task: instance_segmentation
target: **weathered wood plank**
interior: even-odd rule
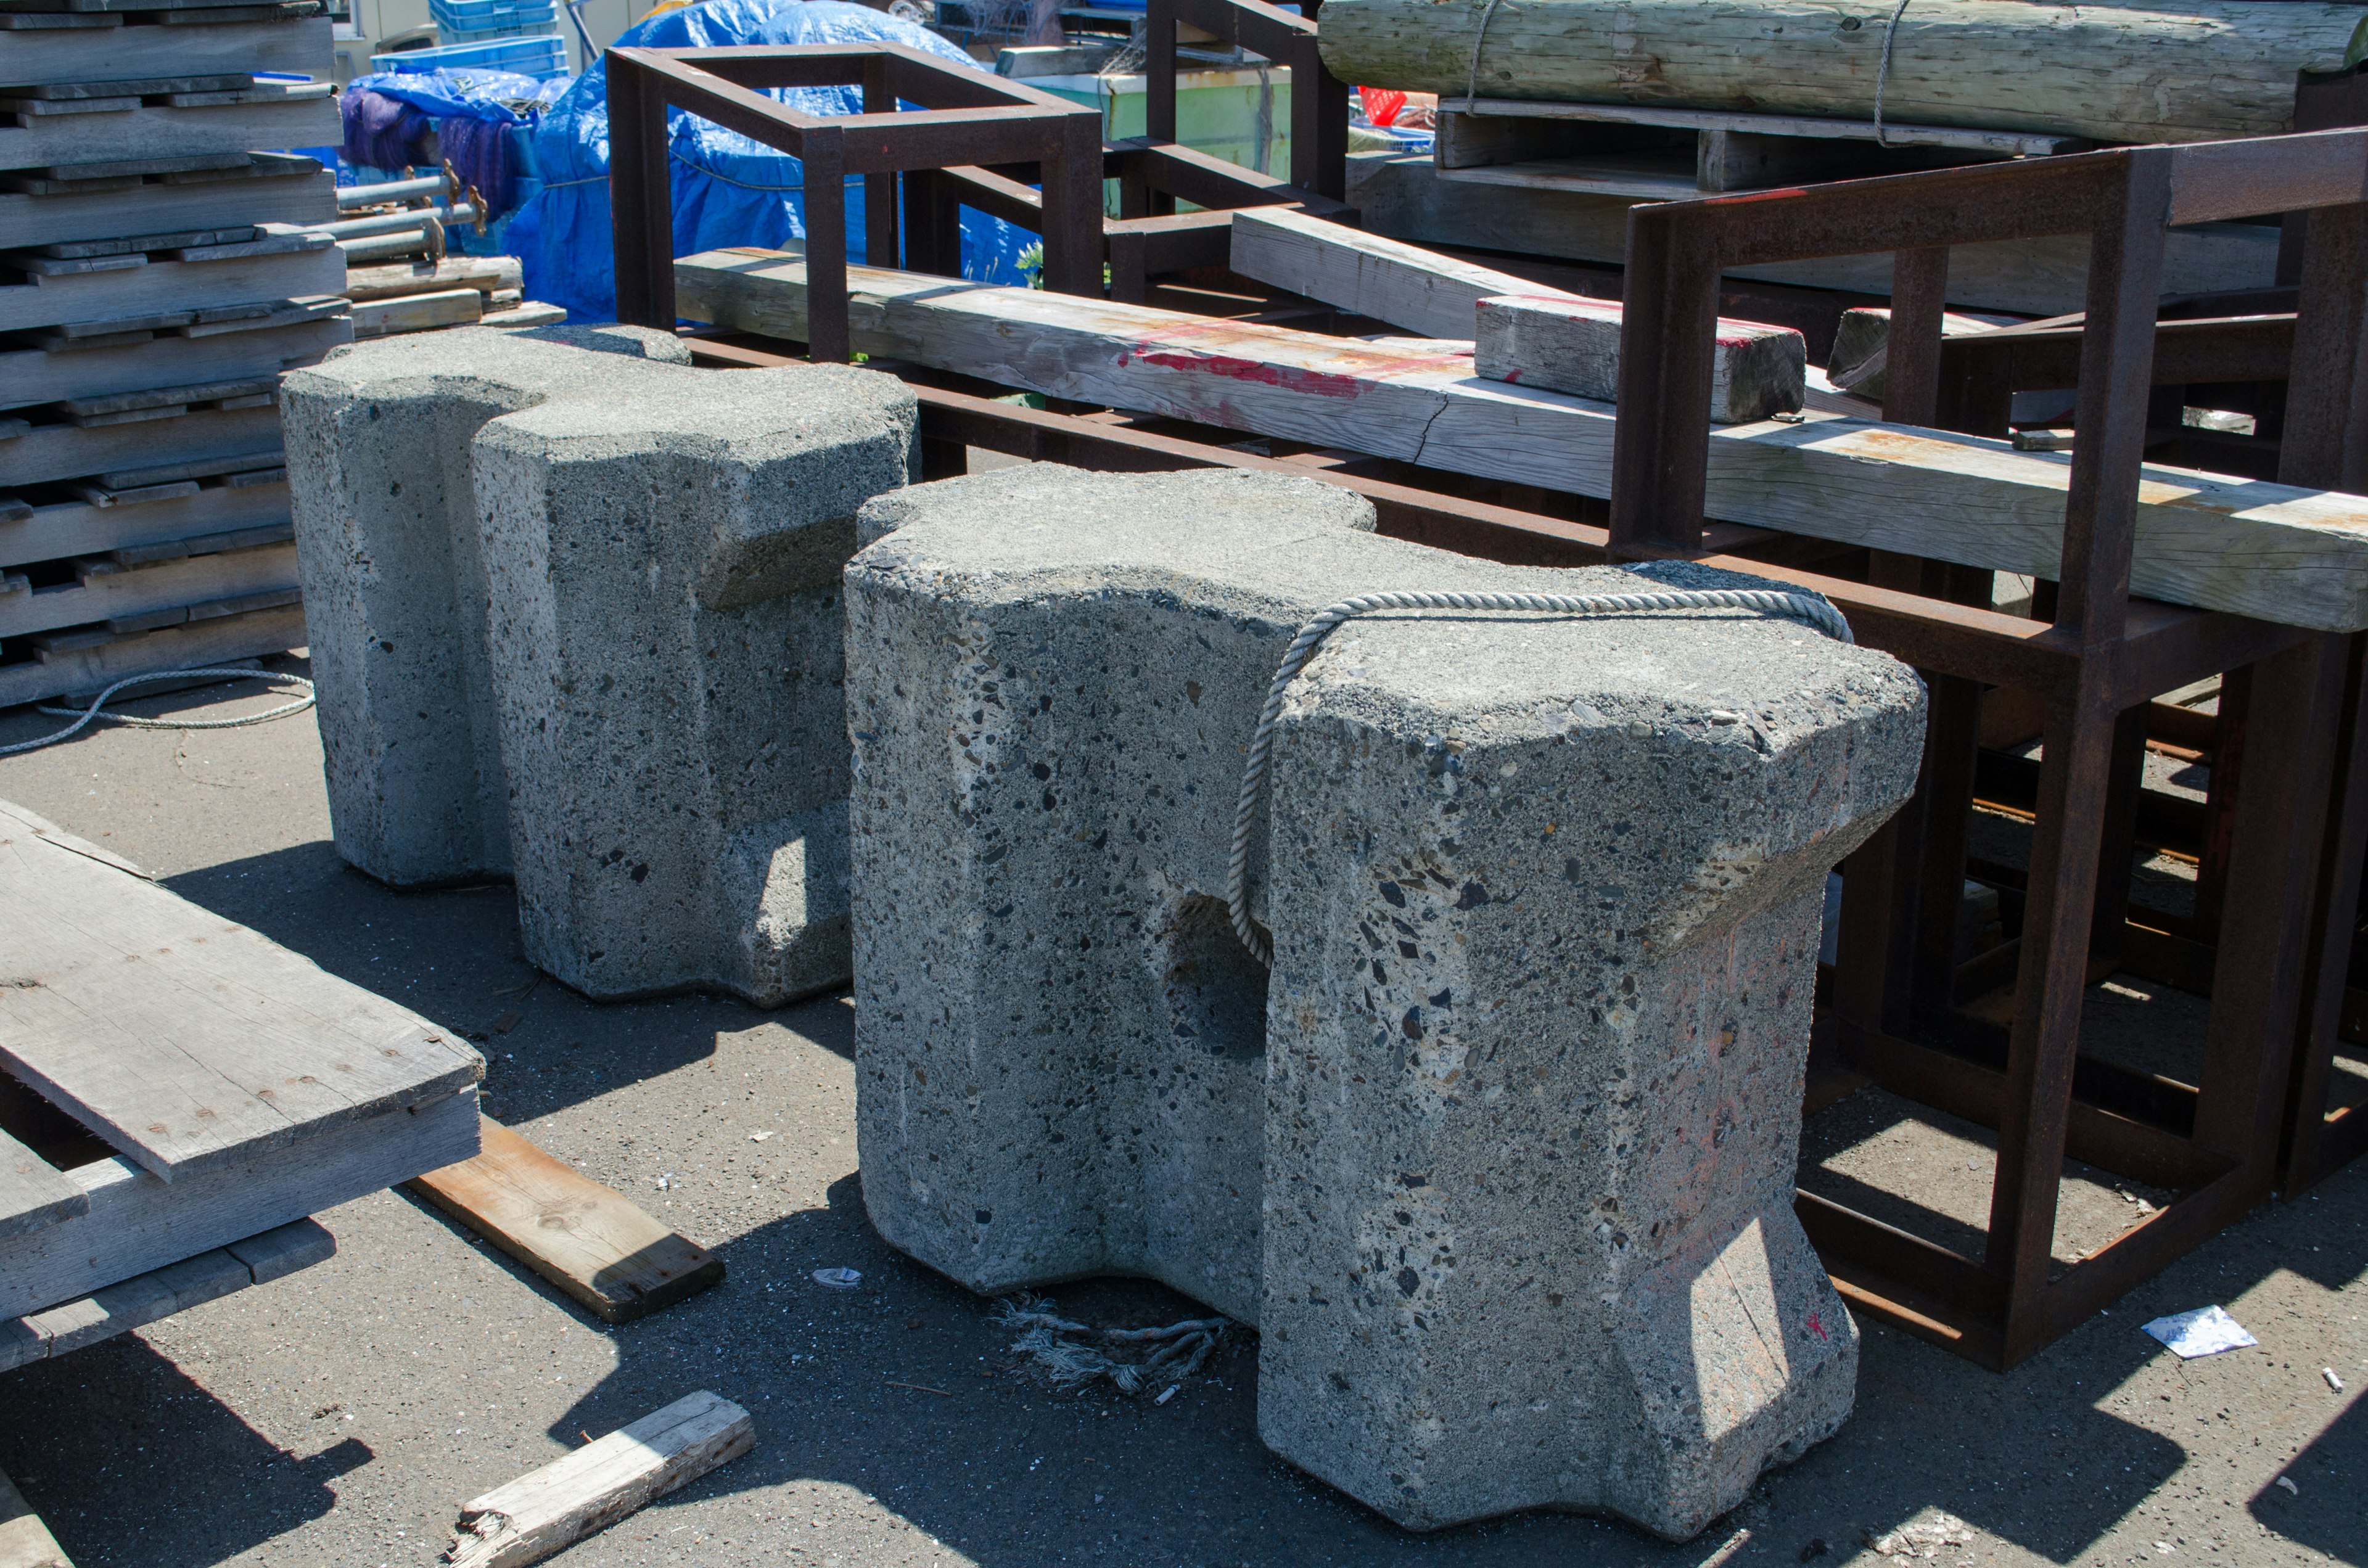
[[[306,1142],[275,1149],[240,1164],[169,1184],[118,1156],[66,1172],[90,1198],[91,1212],[25,1237],[0,1241],[0,1323],[77,1299],[204,1251],[234,1244],[463,1157],[478,1147],[478,1113],[473,1087],[411,1109],[392,1111]]]
[[[128,569],[99,562],[83,565],[76,582],[33,589],[25,577],[0,575],[0,636],[13,637],[104,622],[127,623],[164,611],[299,586],[294,546],[290,542],[190,557]],[[132,512],[136,507],[104,510]],[[0,525],[0,533],[16,525]]]
[[[316,361],[331,348],[352,339],[353,323],[341,316],[281,326],[195,337],[164,336],[141,344],[56,353],[32,349],[0,353],[0,406],[19,407],[152,388],[252,378],[272,378],[286,369]]]
[[[291,519],[289,492],[284,482],[275,484],[201,487],[195,495],[136,506],[99,506],[81,502],[39,505],[21,521],[0,524],[0,566],[93,555],[118,550],[242,530],[288,525]]]
[[[1362,153],[1349,157],[1348,193],[1367,231],[1417,244],[1499,250],[1570,260],[1618,264],[1624,260],[1627,210],[1637,203],[1634,198],[1482,186],[1442,179],[1429,159]],[[1954,246],[1951,252],[1947,301],[1961,308],[2049,316],[2085,310],[2088,237],[2064,237]],[[2166,237],[2162,285],[2165,294],[2202,293],[2269,286],[2274,280],[2280,230],[2270,225],[2217,223],[2171,231]],[[1731,275],[1744,278],[1889,295],[1891,265],[1888,254],[1734,268]]]
[[[12,85],[105,81],[139,76],[233,73],[324,74],[333,59],[332,20],[324,15],[302,20],[170,28],[138,26],[84,30],[0,31],[0,81]]]
[[[346,275],[342,254],[324,237],[314,248],[213,261],[150,261],[145,265],[41,278],[0,290],[0,331],[22,331],[65,324],[110,322],[166,310],[194,311],[237,304],[341,293]]]
[[[256,1284],[267,1283],[335,1256],[335,1238],[309,1217],[101,1289],[89,1296],[11,1321],[0,1332],[0,1371],[27,1361],[64,1354]]]
[[[1474,311],[1480,299],[1520,294],[1564,295],[1517,277],[1288,209],[1251,208],[1235,212],[1231,226],[1231,268],[1240,275],[1436,339],[1470,339],[1474,335]]]
[[[381,300],[442,292],[464,286],[486,294],[522,286],[522,265],[517,257],[448,256],[438,261],[421,264],[404,263],[351,267],[347,271],[341,293],[357,304]]]
[[[0,1130],[0,1239],[24,1234],[88,1211],[88,1199],[84,1191],[4,1130]]]
[[[336,217],[334,175],[317,170],[306,173],[215,183],[181,185],[152,183],[129,190],[40,196],[0,191],[0,233],[14,248],[135,235],[149,235],[276,222],[305,225],[331,222]],[[338,139],[335,129],[326,141]]]
[[[49,842],[38,816],[3,801],[0,808],[0,1062],[140,1165],[168,1180],[238,1164],[265,1150],[319,1137],[339,1125],[421,1104],[476,1082],[482,1062],[467,1045],[413,1012],[321,971],[308,960],[152,884]]]
[[[190,108],[144,106],[113,112],[16,117],[16,125],[0,123],[0,170],[76,165],[141,156],[320,145],[336,142],[343,136],[338,107],[334,97],[324,97]]]
[[[606,1527],[750,1449],[754,1440],[753,1421],[746,1408],[701,1390],[463,1506],[456,1544],[446,1556],[454,1568],[524,1568]]]
[[[306,639],[305,619],[300,603],[199,619],[158,630],[86,641],[78,637],[34,639],[38,658],[0,665],[0,707],[67,696],[87,696],[125,676],[167,670],[205,667],[302,646]]]
[[[0,1472],[0,1568],[73,1568],[73,1564],[40,1517],[34,1513],[5,1472]],[[5,1356],[5,1346],[0,1346],[0,1356]]]
[[[354,305],[352,312],[355,336],[364,338],[478,322],[484,312],[484,296],[475,287],[464,287],[435,292],[384,298]]]
[[[869,268],[849,270],[854,347],[1053,395],[1360,451],[1486,477],[1599,496],[1609,494],[1614,418],[1606,403],[1476,379],[1453,357],[1401,355],[1348,340],[1022,290],[993,289]],[[1728,426],[1712,432],[1706,508],[1717,518],[2025,574],[2057,575],[2069,461],[2059,455],[2015,452],[2004,442],[1810,414],[1802,423]],[[2141,488],[2133,584],[2145,596],[2333,631],[2368,628],[2368,502],[2356,496],[2148,467]],[[794,339],[804,335],[803,260],[767,253],[723,250],[677,263],[678,308],[692,318]]]
[[[1518,145],[1521,129],[1565,124],[1618,125],[1799,140],[1873,141],[1872,119],[1850,119],[1727,109],[1686,109],[1663,105],[1554,102],[1491,98],[1485,93],[1475,98],[1442,97],[1439,105],[1442,142],[1449,138],[1448,120],[1457,121],[1453,133],[1466,139],[1466,152],[1484,152],[1474,138],[1496,140],[1499,131],[1511,131],[1506,139]],[[1891,146],[1921,146],[2032,156],[2082,150],[2088,139],[2054,134],[1903,123],[1887,112],[1881,141]],[[1442,167],[1463,166],[1457,159],[1445,158]]]
[[[724,1263],[614,1191],[554,1158],[516,1132],[486,1118],[482,1127],[482,1152],[468,1160],[423,1175],[410,1184],[411,1190],[494,1244],[609,1323],[632,1321],[722,1281]]]
[[[507,308],[489,309],[480,319],[483,325],[512,330],[563,324],[567,318],[564,307],[542,301],[525,301]]]
[[[1602,402],[1617,400],[1622,307],[1619,301],[1526,295],[1482,300],[1476,312],[1474,360],[1476,373],[1487,380],[1564,392]],[[1802,335],[1788,328],[1721,319],[1714,342],[1711,417],[1718,423],[1748,423],[1804,407],[1807,346]]]
[[[188,411],[155,419],[92,426],[65,424],[31,426],[15,439],[0,438],[0,491],[94,474],[135,464],[193,461],[279,449],[284,443],[277,407],[268,404],[256,407]]]
[[[1965,0],[1907,9],[1893,25],[1853,0],[1633,0],[1611,7],[1587,0],[1507,0],[1496,6],[1417,0],[1341,0],[1325,10],[1319,45],[1326,66],[1342,80],[1458,97],[1475,89],[1496,97],[1751,109],[1807,116],[1872,119],[1878,74],[1884,76],[1884,116],[1901,122],[2017,130],[2127,142],[2189,142],[2289,131],[2297,72],[2340,70],[2361,16],[2356,6],[2298,0],[2269,7],[2238,0],[2188,0],[2174,9]]]

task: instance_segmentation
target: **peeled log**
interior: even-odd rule
[[[2188,0],[2174,9],[2027,4],[2012,0],[1921,0],[1901,17],[1883,98],[1884,122],[2033,131],[2120,142],[2189,142],[2289,131],[2297,73],[2341,69],[2368,7],[2308,0]],[[1474,97],[1727,110],[1870,120],[1890,4],[1843,0],[1498,0],[1482,42]],[[1486,0],[1328,0],[1321,11],[1320,51],[1332,74],[1354,84],[1463,97]]]

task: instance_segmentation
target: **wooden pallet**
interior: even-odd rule
[[[160,147],[192,153],[326,144],[342,137],[339,110],[325,84],[314,84],[324,89],[317,95],[279,92],[263,95],[169,94],[97,112],[46,114],[0,110],[0,169],[9,170],[135,158]]]
[[[0,801],[0,1320],[43,1312],[477,1153],[475,1091],[483,1060],[457,1036],[156,885],[136,867],[15,805]]]
[[[0,233],[11,248],[27,248],[229,230],[263,223],[317,224],[336,220],[335,178],[312,160],[262,161],[251,165],[266,171],[257,177],[222,183],[174,183],[167,176],[143,176],[138,188],[68,189],[35,194],[0,190]]]
[[[130,17],[106,27],[0,28],[0,82],[17,85],[96,81],[114,77],[231,72],[316,74],[333,52],[332,22],[326,16],[292,20],[186,26],[148,25]]]
[[[214,667],[302,646],[307,639],[303,612],[300,601],[233,614],[204,617],[142,632],[110,632],[101,626],[28,638],[28,656],[0,664],[0,707],[65,698],[85,699],[125,676],[177,669]]]
[[[63,417],[43,422],[0,418],[0,494],[136,464],[224,460],[280,449],[283,437],[275,399],[267,389],[245,407],[192,409],[186,403],[167,403],[142,420],[80,426]],[[48,556],[7,556],[4,534],[0,534],[0,565]]]

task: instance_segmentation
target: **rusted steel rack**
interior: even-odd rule
[[[1611,549],[1638,558],[1700,553],[1717,278],[1729,267],[1890,251],[1895,278],[1884,418],[1929,426],[1940,415],[1942,290],[1952,244],[2065,234],[2090,234],[2087,309],[2078,336],[2075,440],[2052,622],[2010,663],[1935,622],[1901,642],[1869,636],[1925,672],[1933,699],[1918,799],[1847,864],[1833,1008],[1840,1059],[1885,1088],[1997,1130],[1997,1173],[1983,1256],[1972,1258],[1806,1193],[1803,1220],[1853,1304],[1995,1366],[2020,1361],[2268,1196],[2276,1176],[2295,1032],[2317,984],[2313,923],[2337,733],[2358,699],[2345,639],[2131,600],[2128,581],[2157,348],[2160,258],[2167,227],[2272,211],[2309,211],[2278,475],[2285,483],[2357,491],[2363,465],[2363,266],[2368,247],[2368,132],[2342,131],[2234,142],[2134,149],[1637,209],[1631,214]],[[2244,787],[2233,803],[2202,1080],[2191,1087],[2080,1057],[2083,988],[2118,965],[2127,911],[2126,838],[2151,699],[2219,671],[2250,671]],[[2044,710],[2032,857],[2015,967],[2014,1019],[2002,1042],[1960,1028],[1950,1003],[1983,687],[2033,692]],[[2066,1156],[2180,1191],[2179,1200],[2051,1278],[2060,1177]],[[1945,601],[1975,598],[1989,574],[1877,554],[1873,579]]]
[[[1178,23],[1189,25],[1225,43],[1249,50],[1290,69],[1292,85],[1291,184],[1338,201],[1345,195],[1349,121],[1348,87],[1325,67],[1317,49],[1317,19],[1321,0],[1303,0],[1299,16],[1259,0],[1149,0],[1146,6],[1145,138],[1152,144],[1175,144],[1177,130]],[[1140,217],[1173,210],[1154,204],[1143,211],[1122,210],[1122,216]]]

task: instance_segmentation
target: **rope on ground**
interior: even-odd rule
[[[51,734],[30,741],[0,747],[0,757],[39,749],[70,738],[100,718],[128,727],[175,730],[213,730],[244,727],[287,717],[313,707],[317,698],[312,680],[290,674],[252,669],[224,667],[161,671],[126,677],[105,687],[84,710],[40,704],[38,710],[48,715],[74,718],[74,722]],[[165,719],[102,712],[105,703],[124,687],[154,681],[199,679],[209,677],[240,678],[289,683],[302,688],[296,699],[263,712],[223,719]]]
[[[1101,1329],[1057,1316],[1047,1300],[1022,1292],[999,1303],[994,1318],[998,1324],[1021,1331],[1012,1349],[1028,1357],[1064,1391],[1106,1379],[1121,1392],[1134,1397],[1162,1388],[1154,1403],[1163,1403],[1206,1361],[1233,1325],[1223,1316],[1138,1329]],[[1124,1360],[1082,1339],[1116,1346],[1155,1346],[1142,1359]]]
[[[1264,791],[1273,734],[1288,687],[1335,628],[1353,617],[1390,608],[1532,612],[1568,617],[1588,617],[1703,608],[1741,608],[1798,620],[1839,642],[1853,642],[1847,621],[1829,603],[1815,595],[1769,590],[1720,589],[1592,596],[1499,593],[1393,591],[1365,595],[1336,603],[1307,621],[1291,644],[1273,679],[1249,751],[1239,797],[1228,869],[1227,898],[1233,928],[1245,946],[1261,964],[1271,963],[1271,941],[1250,919],[1247,882],[1248,848]]]

